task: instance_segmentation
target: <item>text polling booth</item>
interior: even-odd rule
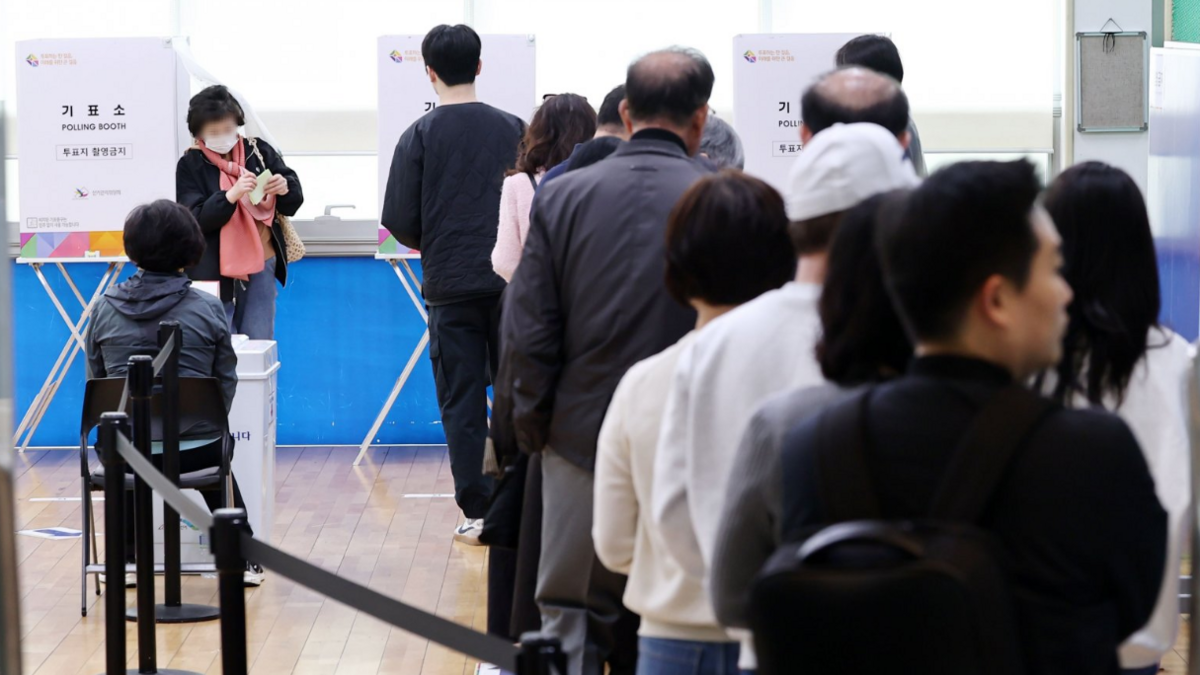
[[[861,33],[831,33],[827,34],[742,34],[733,38],[734,126],[742,140],[745,156],[745,171],[766,181],[782,193],[785,189],[788,172],[801,149],[800,134],[800,99],[803,91],[821,75],[835,68],[835,56],[841,46]]]
[[[187,142],[183,123],[190,83],[167,38],[131,38],[123,39],[55,39],[23,41],[16,43],[20,253],[17,262],[30,265],[71,334],[17,429],[14,441],[25,449],[84,345],[89,316],[106,289],[117,281],[125,262],[122,233],[125,216],[134,206],[161,198],[175,198],[175,164]],[[68,263],[93,263],[107,266],[95,290],[84,294],[69,274]],[[58,269],[70,292],[61,299],[44,274],[45,265]]]
[[[384,201],[388,176],[397,144],[404,132],[421,117],[435,110],[438,102],[421,55],[422,35],[381,36],[377,42],[378,94],[378,148],[380,205]],[[478,100],[530,121],[537,103],[535,83],[536,41],[532,35],[482,35],[481,71],[475,82]],[[421,256],[398,242],[380,222],[378,257],[390,264],[409,298],[424,321],[428,320],[422,298],[420,281],[410,263]],[[369,447],[375,442],[396,400],[428,344],[429,335],[427,329],[410,356],[371,428],[362,442],[355,464],[359,463]]]

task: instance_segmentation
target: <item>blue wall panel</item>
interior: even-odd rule
[[[278,442],[282,444],[360,444],[425,327],[388,264],[368,258],[309,258],[292,265],[288,287],[279,292],[277,330],[281,363],[278,404]],[[14,315],[17,415],[24,415],[70,333],[28,265],[14,264]],[[444,443],[427,352],[418,364],[378,436],[379,443]],[[79,356],[34,439],[33,445],[76,445],[85,365]],[[91,293],[99,279],[104,265],[78,264],[67,266],[82,293]],[[70,313],[79,307],[56,269],[46,268],[46,275]]]

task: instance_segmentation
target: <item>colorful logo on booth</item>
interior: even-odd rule
[[[391,60],[396,63],[402,63],[404,59],[401,53],[397,50],[393,50],[389,55]]]
[[[30,54],[25,59],[26,63],[33,67],[39,67],[39,60],[35,54]]]
[[[90,191],[84,187],[76,187],[74,193],[74,199],[79,200],[87,199],[90,195]]]
[[[743,55],[745,59],[748,63],[752,63],[752,64],[757,62],[757,58],[752,50],[747,50]]]

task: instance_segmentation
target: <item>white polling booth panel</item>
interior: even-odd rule
[[[234,346],[238,359],[238,387],[229,417],[230,427],[236,443],[232,469],[243,495],[248,517],[256,538],[270,542],[275,508],[275,450],[279,361],[276,342],[267,340],[249,340],[244,336],[234,336]],[[180,516],[181,563],[212,563],[208,534]],[[157,562],[162,562],[162,538],[161,498],[155,493],[155,554]],[[185,494],[203,509],[208,510],[198,492],[186,489]]]
[[[781,192],[785,192],[788,173],[795,158],[801,150],[800,133],[800,99],[803,91],[821,75],[835,68],[835,55],[841,46],[862,33],[839,33],[835,34],[742,34],[733,38],[733,83],[734,91],[733,124],[744,146],[746,172],[764,180]]]
[[[437,97],[425,69],[420,46],[425,35],[380,36],[377,46],[378,88],[378,126],[379,204],[383,204],[387,179],[397,143],[402,135],[414,122],[437,106]],[[530,35],[481,35],[482,48],[481,55],[482,69],[476,81],[476,89],[479,100],[517,116],[529,123],[537,104],[535,84],[535,38]],[[399,244],[381,224],[379,228],[379,253],[385,255],[401,255],[411,253],[407,248]]]
[[[123,255],[122,230],[125,217],[134,206],[161,198],[175,199],[175,168],[187,135],[182,133],[190,84],[167,38],[125,38],[121,39],[42,39],[17,42],[17,98],[20,207],[19,226],[22,258],[80,259]]]
[[[1200,336],[1200,202],[1196,187],[1200,182],[1200,46],[1168,42],[1168,48],[1153,48],[1151,55],[1149,115],[1149,172],[1146,199],[1158,257],[1162,304],[1161,321],[1190,342]]]

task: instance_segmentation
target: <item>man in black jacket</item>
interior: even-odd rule
[[[1053,365],[1059,358],[1071,292],[1061,274],[1060,239],[1049,216],[1036,202],[1039,186],[1032,164],[965,162],[936,173],[912,194],[904,216],[881,229],[879,242],[886,282],[918,350],[908,374],[872,391],[866,409],[866,463],[881,513],[888,520],[924,517],[954,450],[974,417],[996,392]],[[979,525],[998,538],[1014,592],[1017,625],[1031,674],[1118,673],[1117,648],[1124,638],[1146,624],[1158,597],[1166,552],[1166,518],[1136,439],[1120,419],[1104,411],[1055,409],[1038,423],[1014,455]],[[782,532],[793,540],[828,522],[823,513],[815,449],[820,428],[831,411],[802,422],[786,437],[783,455],[785,494]]]
[[[455,485],[455,498],[466,519],[455,531],[455,540],[477,546],[492,488],[491,479],[482,473],[484,446],[488,431],[486,389],[495,376],[498,361],[499,299],[506,283],[492,271],[491,253],[496,241],[501,189],[505,171],[513,166],[525,125],[519,118],[476,100],[474,81],[481,69],[479,36],[468,26],[438,25],[422,41],[422,55],[431,82],[439,98],[438,106],[407,129],[397,144],[386,187],[381,223],[404,245],[420,251],[424,278],[423,293],[428,310],[430,350],[438,399]]]
[[[517,443],[525,452],[542,452],[544,515],[537,597],[545,629],[561,639],[570,658],[570,674],[600,675],[607,659],[615,673],[632,672],[637,642],[614,639],[613,627],[622,611],[623,578],[605,570],[596,558],[591,540],[594,456],[598,432],[614,389],[629,366],[673,344],[694,325],[695,315],[672,301],[664,288],[664,248],[666,220],[677,199],[708,170],[694,159],[704,129],[714,77],[708,61],[696,51],[675,48],[646,55],[629,67],[621,113],[632,138],[604,161],[563,176],[539,193],[521,263],[509,288],[502,343],[512,378],[512,417]]]

